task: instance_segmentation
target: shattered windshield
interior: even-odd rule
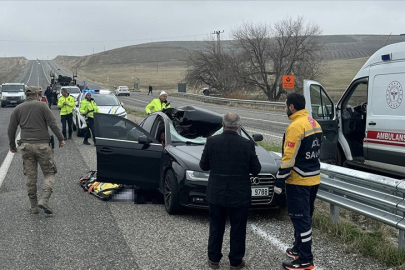
[[[172,120],[168,119],[170,125],[170,131],[171,141],[174,143],[196,144],[198,144],[204,145],[206,142],[207,137],[202,137],[202,136],[195,138],[192,139],[184,137],[178,133],[174,126]],[[240,128],[237,130],[238,134],[245,138],[250,140],[249,136],[247,135],[245,131]],[[220,128],[219,130],[212,135],[213,136],[220,134],[222,134],[224,128]]]

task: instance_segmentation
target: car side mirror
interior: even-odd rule
[[[122,107],[123,105],[124,107],[124,103],[122,102],[120,102]]]
[[[146,136],[142,135],[143,136],[139,136],[138,139],[138,143],[143,144],[149,144],[153,142],[152,139],[148,139]]]
[[[252,137],[255,142],[260,141],[264,140],[263,139],[263,138],[262,134],[253,134]]]

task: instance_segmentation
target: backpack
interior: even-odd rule
[[[87,193],[91,194],[104,201],[110,200],[113,196],[123,190],[124,186],[121,184],[116,184],[100,182],[97,181],[97,171],[90,171],[85,174],[79,178],[79,185],[84,189],[82,190],[87,191]]]

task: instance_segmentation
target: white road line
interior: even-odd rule
[[[44,65],[43,64],[41,65],[46,79],[47,79],[47,80],[50,85],[50,81],[47,76],[44,69]],[[41,62],[42,62],[42,61],[41,60]]]
[[[240,118],[245,119],[257,121],[262,121],[272,123],[283,125],[284,125],[288,126],[289,124],[290,123],[286,123],[275,121],[267,120],[254,118],[242,117]]]
[[[31,71],[28,79],[26,84],[28,85],[29,82],[33,71],[33,66],[34,66],[32,63]]]
[[[263,238],[267,241],[270,242],[271,245],[274,246],[284,253],[289,246],[275,237],[271,235],[270,235],[265,231],[260,228],[256,225],[251,223],[249,227],[254,234],[258,235]],[[318,266],[316,266],[316,269],[319,270],[324,270],[324,269]]]
[[[257,132],[263,135],[269,136],[282,139],[284,137],[282,136],[275,135],[271,134],[265,133],[259,131],[248,129],[245,128],[246,131],[253,132],[251,133]]]
[[[7,173],[11,163],[14,156],[14,153],[13,153],[9,151],[0,168],[0,188],[2,184],[5,177]]]
[[[15,154],[9,151],[1,166],[0,167],[0,189],[1,187],[1,186],[11,164],[12,160]],[[17,140],[21,139],[20,138],[20,131],[17,136]]]

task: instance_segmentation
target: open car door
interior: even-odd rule
[[[120,116],[98,113],[94,115],[95,125],[95,130],[97,157],[97,181],[104,182],[138,186],[142,188],[159,188],[159,181],[162,177],[163,159],[164,155],[163,146],[146,131],[134,123]]]
[[[309,80],[304,80],[304,95],[306,102],[306,108],[309,114],[316,120],[317,120],[321,127],[323,132],[320,159],[323,162],[330,162],[334,163],[337,156],[338,133],[338,129],[335,104],[319,82]]]

